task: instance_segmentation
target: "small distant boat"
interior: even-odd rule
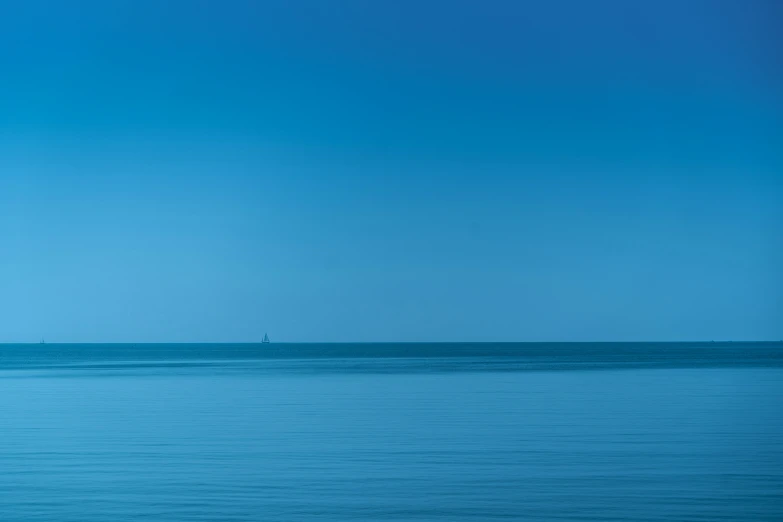
[[[263,344],[267,344],[270,343],[270,340],[267,334],[265,332],[265,334],[262,341]]]
[[[43,338],[41,339],[39,344],[45,344],[45,340]]]

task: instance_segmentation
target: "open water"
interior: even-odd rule
[[[580,344],[62,345],[0,345],[0,521],[113,521],[490,521],[494,520],[783,521],[783,343]]]

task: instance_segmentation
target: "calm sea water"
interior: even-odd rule
[[[0,521],[347,521],[635,520],[656,521],[783,520],[783,343],[668,344],[206,345],[0,345]]]

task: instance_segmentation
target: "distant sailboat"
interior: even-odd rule
[[[45,340],[42,338],[39,344],[45,344]]]
[[[270,343],[270,341],[268,336],[265,332],[265,334],[263,338],[262,343],[266,344]]]

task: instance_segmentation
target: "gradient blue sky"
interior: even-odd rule
[[[527,340],[531,341],[783,339],[783,132],[782,2],[774,1],[362,1],[160,1],[0,2],[0,342],[123,342],[256,341],[266,332],[279,341]]]

